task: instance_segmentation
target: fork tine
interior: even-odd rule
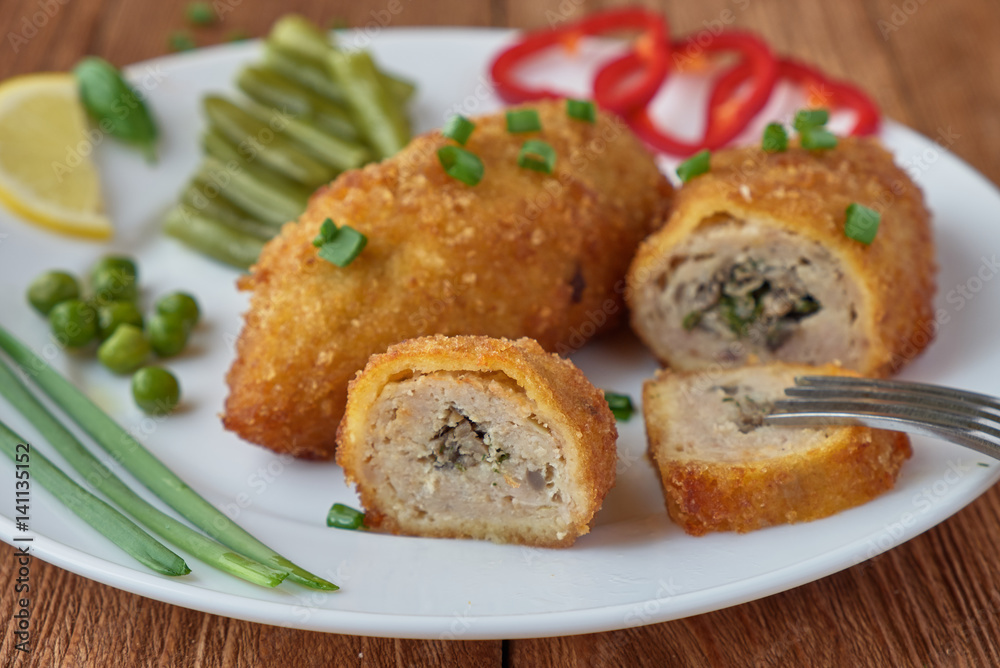
[[[882,415],[903,420],[926,422],[944,428],[956,428],[971,431],[979,431],[1000,441],[1000,422],[985,419],[914,403],[897,402],[893,403],[843,399],[821,399],[819,400],[795,400],[775,401],[772,415],[779,415],[783,413],[822,412],[850,413],[869,416]]]
[[[821,387],[867,388],[889,390],[896,390],[912,394],[922,394],[959,401],[964,401],[1000,410],[1000,398],[989,395],[950,388],[932,384],[881,379],[863,378],[844,376],[801,376],[795,378],[796,385],[802,387],[812,386]]]
[[[847,426],[860,425],[880,429],[899,431],[931,437],[960,444],[995,459],[1000,459],[1000,441],[978,430],[967,430],[951,425],[863,411],[832,411],[825,408],[818,410],[806,410],[796,407],[795,412],[783,413],[773,413],[763,417],[764,424],[779,426],[800,426],[815,427],[821,425],[840,425]],[[806,402],[789,402],[797,404]]]
[[[886,390],[869,388],[881,388],[881,385],[861,386],[843,386],[809,385],[800,387],[787,388],[785,392],[786,396],[808,399],[867,399],[876,402],[898,403],[904,402],[916,405],[933,407],[992,422],[1000,422],[1000,406],[995,407],[967,399],[959,399],[952,395],[936,393],[912,392],[902,389],[890,389]]]
[[[774,411],[764,419],[766,424],[863,424],[873,427],[918,433],[957,442],[995,458],[1000,458],[1000,401],[990,396],[924,384],[835,376],[807,376],[796,378],[797,387],[786,389],[786,394],[800,399],[776,402]]]

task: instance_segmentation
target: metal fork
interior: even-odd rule
[[[822,424],[859,425],[924,435],[960,444],[996,459],[1000,459],[1000,399],[988,395],[958,390],[935,385],[902,381],[833,376],[804,376],[795,378],[796,387],[785,389],[785,394],[795,399],[776,401],[772,413],[764,417],[765,424],[814,426]]]

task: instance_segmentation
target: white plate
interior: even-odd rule
[[[120,231],[110,245],[67,239],[28,226],[5,211],[0,212],[0,306],[3,324],[42,353],[51,353],[45,323],[24,303],[25,286],[42,270],[61,267],[82,274],[98,257],[112,250],[128,251],[138,257],[145,301],[174,289],[190,290],[200,298],[207,316],[184,357],[169,362],[184,386],[184,412],[161,421],[143,417],[131,403],[127,380],[106,373],[94,361],[55,353],[51,361],[128,428],[138,429],[151,449],[215,505],[233,512],[244,527],[300,564],[341,584],[340,593],[317,593],[288,584],[271,591],[228,577],[190,558],[193,574],[172,580],[145,570],[33,485],[30,519],[34,555],[102,583],[174,604],[263,623],[342,633],[423,638],[510,638],[594,632],[673,619],[733,605],[793,587],[859,563],[934,526],[973,500],[996,480],[1000,466],[960,447],[914,438],[915,457],[906,464],[895,490],[866,505],[814,523],[771,528],[746,535],[720,534],[691,538],[668,521],[655,474],[643,455],[645,444],[641,418],[621,425],[619,477],[591,533],[566,550],[531,549],[472,541],[421,539],[328,529],[323,522],[332,502],[358,503],[337,466],[285,460],[225,433],[217,418],[226,390],[223,380],[247,300],[233,289],[235,273],[186,250],[158,232],[158,217],[170,205],[196,162],[200,95],[209,91],[231,91],[235,68],[260,56],[255,43],[194,52],[134,66],[129,74],[152,85],[149,97],[165,132],[160,164],[149,168],[137,155],[105,141],[97,149],[112,214]],[[906,369],[905,377],[1000,394],[1000,350],[995,341],[1000,305],[995,254],[1000,250],[1000,196],[990,183],[930,140],[890,123],[883,139],[923,185],[934,216],[940,266],[938,305],[945,323],[930,350]],[[435,127],[454,110],[470,115],[498,108],[485,76],[488,59],[511,33],[473,30],[390,30],[375,36],[372,46],[383,65],[415,79],[420,87],[414,110],[419,130]],[[624,334],[589,347],[573,358],[597,385],[638,395],[656,365],[632,338]],[[13,540],[13,466],[5,457],[0,464],[0,539]],[[673,94],[657,105],[679,125],[688,118]],[[587,78],[570,68],[555,78],[580,92]],[[3,417],[30,440],[35,434],[2,403]],[[680,82],[691,91],[698,82]]]

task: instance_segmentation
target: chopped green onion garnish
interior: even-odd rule
[[[475,124],[465,117],[460,115],[455,115],[448,120],[442,129],[442,134],[446,137],[452,139],[460,144],[464,145],[475,128]]]
[[[703,313],[697,310],[695,310],[688,313],[682,320],[682,326],[685,331],[691,331],[700,323]]]
[[[201,26],[211,25],[216,19],[216,14],[211,4],[207,2],[191,2],[186,9],[186,15],[189,22],[194,25]]]
[[[318,253],[320,257],[340,267],[346,267],[361,253],[367,242],[366,236],[347,225],[343,225],[334,240],[321,246]]]
[[[344,267],[351,263],[361,252],[367,243],[367,237],[346,224],[338,229],[331,219],[327,218],[321,225],[319,233],[313,240],[312,244],[319,248],[318,256],[340,267]]]
[[[327,218],[322,222],[319,232],[312,242],[312,246],[319,247],[326,243],[333,240],[337,233],[337,229],[331,218]]]
[[[850,238],[866,244],[871,244],[875,237],[880,223],[880,213],[872,209],[857,203],[851,203],[846,210],[845,234]]]
[[[783,125],[779,123],[771,123],[766,126],[763,134],[762,149],[766,152],[772,153],[786,151],[788,143],[788,135]]]
[[[709,171],[710,165],[710,151],[706,149],[697,153],[679,165],[676,172],[681,181],[685,183],[696,177]]]
[[[169,46],[171,50],[177,52],[195,49],[196,45],[192,36],[187,31],[178,31],[170,34],[168,41]]]
[[[251,36],[244,30],[240,29],[236,29],[226,34],[226,42],[240,42],[248,40]]]
[[[554,168],[556,160],[556,153],[553,147],[544,141],[538,140],[526,140],[522,146],[517,159],[517,163],[520,167],[551,174]]]
[[[596,121],[596,109],[594,103],[590,101],[570,99],[567,99],[566,111],[568,116],[575,119],[593,123]]]
[[[473,187],[480,182],[484,173],[484,166],[481,160],[474,153],[456,146],[449,146],[441,147],[437,152],[438,158],[446,173],[453,178]]]
[[[800,131],[800,142],[803,148],[814,150],[831,149],[837,146],[838,140],[836,136],[827,130],[821,127],[811,127]]]
[[[816,128],[824,126],[828,122],[829,114],[826,109],[799,110],[795,116],[793,125],[797,131],[802,132],[810,128]]]
[[[629,420],[634,412],[634,408],[631,398],[627,395],[604,391],[605,398],[616,420],[625,421]]]
[[[330,509],[327,519],[327,526],[344,529],[355,530],[363,527],[365,517],[364,513],[349,506],[339,503],[335,503]]]
[[[507,131],[511,133],[521,133],[541,130],[541,123],[537,111],[530,109],[514,110],[506,112]]]

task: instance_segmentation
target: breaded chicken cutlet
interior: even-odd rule
[[[836,148],[816,152],[792,145],[786,152],[767,153],[755,146],[713,152],[710,171],[691,180],[676,195],[668,224],[642,244],[630,269],[628,296],[633,328],[658,358],[677,371],[743,364],[752,359],[813,364],[836,363],[870,376],[893,374],[931,342],[934,330],[935,261],[931,226],[920,188],[893,161],[893,157],[873,138],[840,138]],[[869,245],[850,237],[845,230],[848,206],[860,204],[881,213],[876,234]]]
[[[468,336],[450,337],[436,336],[407,340],[370,359],[363,371],[350,383],[346,412],[339,428],[337,458],[348,480],[355,483],[366,512],[366,525],[402,534],[480,539],[537,546],[566,547],[586,532],[615,479],[617,429],[606,399],[570,361],[544,351],[532,339],[508,340]]]
[[[433,334],[534,338],[547,350],[565,353],[621,320],[625,272],[639,242],[661,224],[672,190],[647,151],[618,118],[600,113],[594,123],[568,118],[562,101],[542,101],[526,106],[539,112],[541,132],[508,133],[504,112],[474,119],[476,127],[464,148],[480,157],[485,175],[474,187],[447,176],[437,156],[438,148],[456,144],[435,131],[416,138],[395,157],[343,175],[313,196],[305,213],[265,247],[258,262],[238,286],[253,293],[227,381],[230,389],[223,419],[225,427],[249,441],[299,457],[329,459],[334,451],[334,433],[343,413],[348,383],[369,357],[404,339]],[[342,269],[320,258],[312,242],[326,218],[367,235],[367,247],[350,265]],[[556,151],[556,162],[551,175],[518,166],[518,153],[526,139],[542,139]]]
[[[819,425],[815,427],[772,426],[762,422],[777,400],[785,398],[784,389],[794,384],[796,375],[858,376],[855,372],[831,365],[817,367],[779,362],[704,373],[663,370],[644,384],[643,405],[650,457],[658,470],[669,516],[689,534],[702,535],[711,531],[734,531],[742,533],[778,524],[812,521],[865,503],[893,488],[902,465],[912,454],[909,438],[901,433],[856,426]]]

